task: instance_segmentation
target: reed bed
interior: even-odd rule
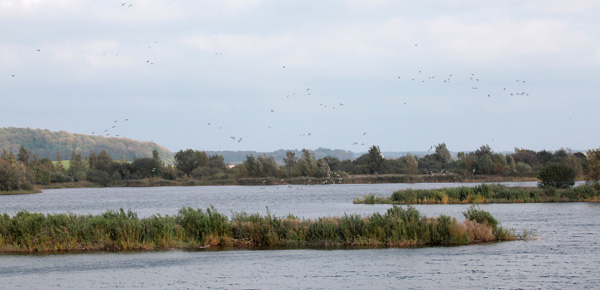
[[[545,202],[595,202],[600,201],[600,189],[592,185],[583,185],[567,189],[555,189],[553,188],[545,189],[529,187],[510,187],[499,184],[483,184],[473,187],[464,187],[433,189],[409,189],[396,191],[389,197],[378,197],[373,194],[355,198],[354,203],[357,204],[466,204],[477,203],[522,203]]]
[[[105,250],[145,250],[179,248],[236,247],[244,248],[277,246],[290,247],[336,247],[357,246],[390,247],[457,245],[515,239],[519,237],[510,231],[502,229],[490,214],[472,206],[465,214],[465,220],[460,223],[454,218],[442,215],[436,218],[429,218],[422,215],[413,207],[392,206],[385,214],[376,213],[370,216],[346,215],[339,217],[324,217],[316,219],[301,219],[295,216],[279,217],[272,216],[268,210],[266,215],[243,213],[234,213],[231,218],[217,212],[214,208],[203,209],[181,208],[176,216],[156,215],[140,219],[133,211],[108,211],[99,215],[45,214],[22,211],[11,217],[6,214],[0,215],[0,252],[13,252]]]

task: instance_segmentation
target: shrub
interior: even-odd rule
[[[498,228],[498,223],[497,221],[489,212],[479,209],[479,207],[475,205],[471,205],[467,211],[463,213],[463,214],[466,219],[474,221],[481,224],[486,224],[490,226],[494,232],[495,233]]]
[[[574,185],[576,176],[575,171],[571,168],[563,164],[551,164],[542,169],[539,174],[538,177],[540,180],[537,187],[544,188],[569,188]]]
[[[57,172],[51,172],[50,175],[51,180],[49,181],[52,183],[57,183],[74,182],[73,177],[66,175],[65,173],[56,171]]]
[[[462,225],[464,226],[469,238],[469,242],[486,242],[493,241],[497,238],[494,236],[493,229],[487,224],[481,224],[467,218]]]
[[[104,186],[108,186],[112,181],[112,179],[108,172],[101,170],[93,169],[91,169],[87,171],[86,178],[88,181]]]

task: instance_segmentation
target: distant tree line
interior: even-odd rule
[[[287,151],[281,164],[273,156],[259,155],[247,155],[244,162],[235,166],[227,166],[222,155],[209,155],[205,152],[191,149],[181,150],[174,155],[174,165],[166,165],[161,159],[157,150],[152,151],[152,157],[134,159],[132,162],[125,159],[115,160],[104,150],[97,154],[93,152],[83,159],[81,152],[71,152],[68,166],[64,166],[59,152],[54,163],[48,158],[40,158],[21,145],[17,156],[4,149],[0,160],[0,191],[30,190],[34,184],[49,185],[53,183],[90,182],[103,186],[121,186],[137,180],[163,180],[165,184],[233,184],[242,179],[255,178],[273,178],[278,179],[304,177],[330,180],[337,183],[350,176],[406,175],[411,176],[457,176],[462,180],[479,176],[490,176],[528,178],[540,178],[542,186],[563,187],[570,186],[575,178],[584,178],[590,182],[597,183],[600,178],[600,149],[589,150],[586,154],[563,149],[552,152],[544,150],[538,151],[516,148],[514,153],[508,154],[494,153],[487,144],[472,152],[459,152],[456,156],[452,156],[444,143],[435,146],[435,150],[431,154],[419,157],[411,154],[395,159],[385,159],[378,146],[372,146],[367,153],[354,160],[341,160],[335,157],[328,156],[318,159],[308,149],[303,149],[298,157],[295,151]]]
[[[467,176],[488,175],[511,177],[537,177],[542,169],[551,164],[560,164],[569,167],[579,177],[583,176],[588,167],[588,159],[585,154],[578,152],[574,153],[565,149],[552,152],[544,150],[536,152],[532,150],[516,148],[514,153],[506,155],[499,153],[494,153],[488,145],[482,146],[474,152],[459,152],[454,158],[447,148],[445,142],[435,146],[435,151],[431,154],[420,157],[411,154],[395,159],[387,159],[382,155],[378,146],[372,146],[367,153],[354,160],[341,160],[329,156],[317,160],[308,150],[304,149],[300,157],[295,156],[294,152],[288,150],[283,166],[275,166],[275,160],[271,157],[260,157],[248,156],[239,171],[245,175],[252,177],[260,177],[271,176],[280,177],[313,176],[317,177],[327,172],[341,172],[354,175],[375,174],[407,174],[414,175],[423,174],[436,175],[451,174]]]
[[[159,157],[158,151],[154,150],[152,158],[139,158],[131,162],[124,160],[115,161],[105,150],[98,154],[91,152],[87,158],[82,158],[81,152],[72,152],[66,169],[63,164],[61,156],[57,154],[56,163],[47,158],[41,159],[22,145],[17,156],[7,150],[3,150],[0,160],[0,191],[7,191],[30,190],[34,184],[47,185],[54,183],[63,183],[87,181],[104,186],[115,185],[122,185],[123,181],[156,177],[167,179],[174,179],[176,175],[170,175],[170,172],[175,170],[170,166],[165,166]]]

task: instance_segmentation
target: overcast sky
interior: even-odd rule
[[[87,134],[118,136],[159,143],[174,151],[182,149],[271,151],[278,149],[326,148],[365,151],[372,145],[379,145],[382,151],[424,151],[443,141],[451,151],[472,151],[487,143],[496,151],[509,151],[516,147],[538,150],[599,148],[600,142],[600,1],[592,0],[475,1],[471,0],[403,1],[309,0],[295,1],[227,0],[211,1],[77,0],[0,0],[0,127],[28,127]]]

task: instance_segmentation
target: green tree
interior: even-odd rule
[[[488,154],[484,155],[481,155],[483,156],[477,158],[476,165],[476,174],[488,175],[492,174],[494,167],[494,163],[492,160],[492,155],[486,155]]]
[[[373,174],[382,172],[383,170],[384,159],[379,147],[374,145],[372,146],[371,146],[367,154],[368,158],[367,164],[370,174]]]
[[[252,155],[246,155],[246,161],[244,161],[242,165],[245,169],[244,173],[249,177],[256,177],[260,176],[260,167],[258,162],[254,156]]]
[[[26,166],[22,163],[17,161],[12,153],[5,150],[3,150],[2,158],[0,158],[0,191],[28,190],[32,189],[32,186],[29,180]]]
[[[505,175],[510,172],[510,167],[507,162],[506,157],[506,156],[500,153],[495,153],[497,154],[492,154],[491,158],[493,165],[492,174],[501,175]]]
[[[538,168],[540,165],[540,161],[535,151],[522,148],[515,148],[515,153],[511,154],[517,164],[520,162],[524,163],[528,165],[533,168]]]
[[[86,168],[80,152],[78,152],[72,151],[71,156],[69,162],[69,174],[74,180],[75,181],[80,181],[85,180],[86,174]]]
[[[543,168],[539,173],[538,177],[540,180],[537,187],[544,188],[568,188],[573,186],[575,182],[575,173],[573,169],[563,164],[550,164]]]
[[[494,153],[493,152],[490,146],[486,144],[487,145],[482,145],[480,148],[475,151],[475,155],[479,158],[483,157],[484,156],[490,156]]]
[[[327,161],[328,160],[322,159],[321,159],[317,161],[317,172],[315,175],[315,177],[319,177],[319,178],[327,176],[329,177],[331,170]]]
[[[190,149],[184,150],[186,151],[181,150],[175,154],[175,165],[179,172],[183,174],[187,174],[189,175],[192,171],[198,167],[202,167],[208,165],[209,159],[205,152]]]
[[[408,166],[408,170],[409,174],[418,174],[419,171],[418,166],[418,162],[417,160],[412,154],[408,153],[407,154],[405,157],[406,162]]]
[[[26,166],[28,166],[30,163],[31,155],[31,151],[27,150],[23,145],[21,145],[17,156],[17,160]]]
[[[296,166],[296,167],[298,171],[301,176],[309,176],[313,177],[317,175],[318,169],[318,165],[315,156],[312,154],[306,149],[302,149],[302,157],[297,161]]]
[[[327,156],[323,158],[320,160],[325,160],[323,161],[327,162],[328,166],[329,167],[331,171],[339,171],[341,168],[341,162],[339,159],[339,158],[331,156]]]
[[[95,169],[91,169],[87,171],[86,175],[86,179],[91,182],[104,186],[107,186],[112,182],[112,178],[110,174],[106,171]]]
[[[384,173],[389,174],[405,174],[409,173],[409,171],[408,166],[406,162],[406,157],[400,157],[402,158],[392,159],[384,159],[384,166],[385,170]]]
[[[448,149],[447,148],[445,143],[441,143],[435,146],[435,154],[434,154],[436,158],[442,165],[446,165],[452,163],[452,157]]]
[[[508,165],[510,169],[510,173],[513,175],[516,175],[517,173],[517,163],[515,161],[514,157],[512,155],[508,155],[507,157],[508,161]]]
[[[132,172],[136,177],[143,178],[149,178],[162,176],[163,171],[163,167],[161,161],[154,158],[140,158],[133,161],[130,166]]]
[[[111,156],[104,150],[97,156],[97,162],[95,165],[95,169],[107,172],[110,172],[113,162],[113,160]]]
[[[525,177],[528,176],[535,176],[534,170],[533,169],[529,164],[522,162],[518,162],[516,165],[516,172],[517,176]]]
[[[224,158],[222,155],[212,155],[210,156],[209,157],[209,161],[208,166],[211,168],[216,169],[225,170],[227,167],[225,163]]]
[[[257,162],[258,160],[258,166],[259,176],[262,177],[278,177],[280,174],[279,170],[279,166],[276,161],[274,157],[270,156],[270,157],[263,155],[258,157]]]
[[[54,166],[52,162],[48,158],[44,158],[37,162],[37,166],[35,166],[35,182],[38,184],[42,184],[46,185],[50,183],[51,181],[51,174],[54,169]]]
[[[63,173],[65,171],[64,167],[62,163],[62,159],[60,153],[57,152],[56,162],[55,171]]]
[[[468,175],[472,175],[474,174],[476,170],[475,165],[475,154],[473,153],[458,152],[457,157],[458,157],[457,166],[458,170],[463,174]]]
[[[92,169],[96,169],[97,157],[96,153],[93,152],[92,151],[86,159],[87,164],[88,168]]]
[[[294,151],[287,151],[286,154],[285,158],[284,156],[283,159],[284,163],[287,168],[293,168],[295,165],[297,161],[296,154]]]
[[[587,182],[591,183],[598,184],[600,180],[600,149],[591,149],[587,151],[587,169],[585,174],[585,178]]]

